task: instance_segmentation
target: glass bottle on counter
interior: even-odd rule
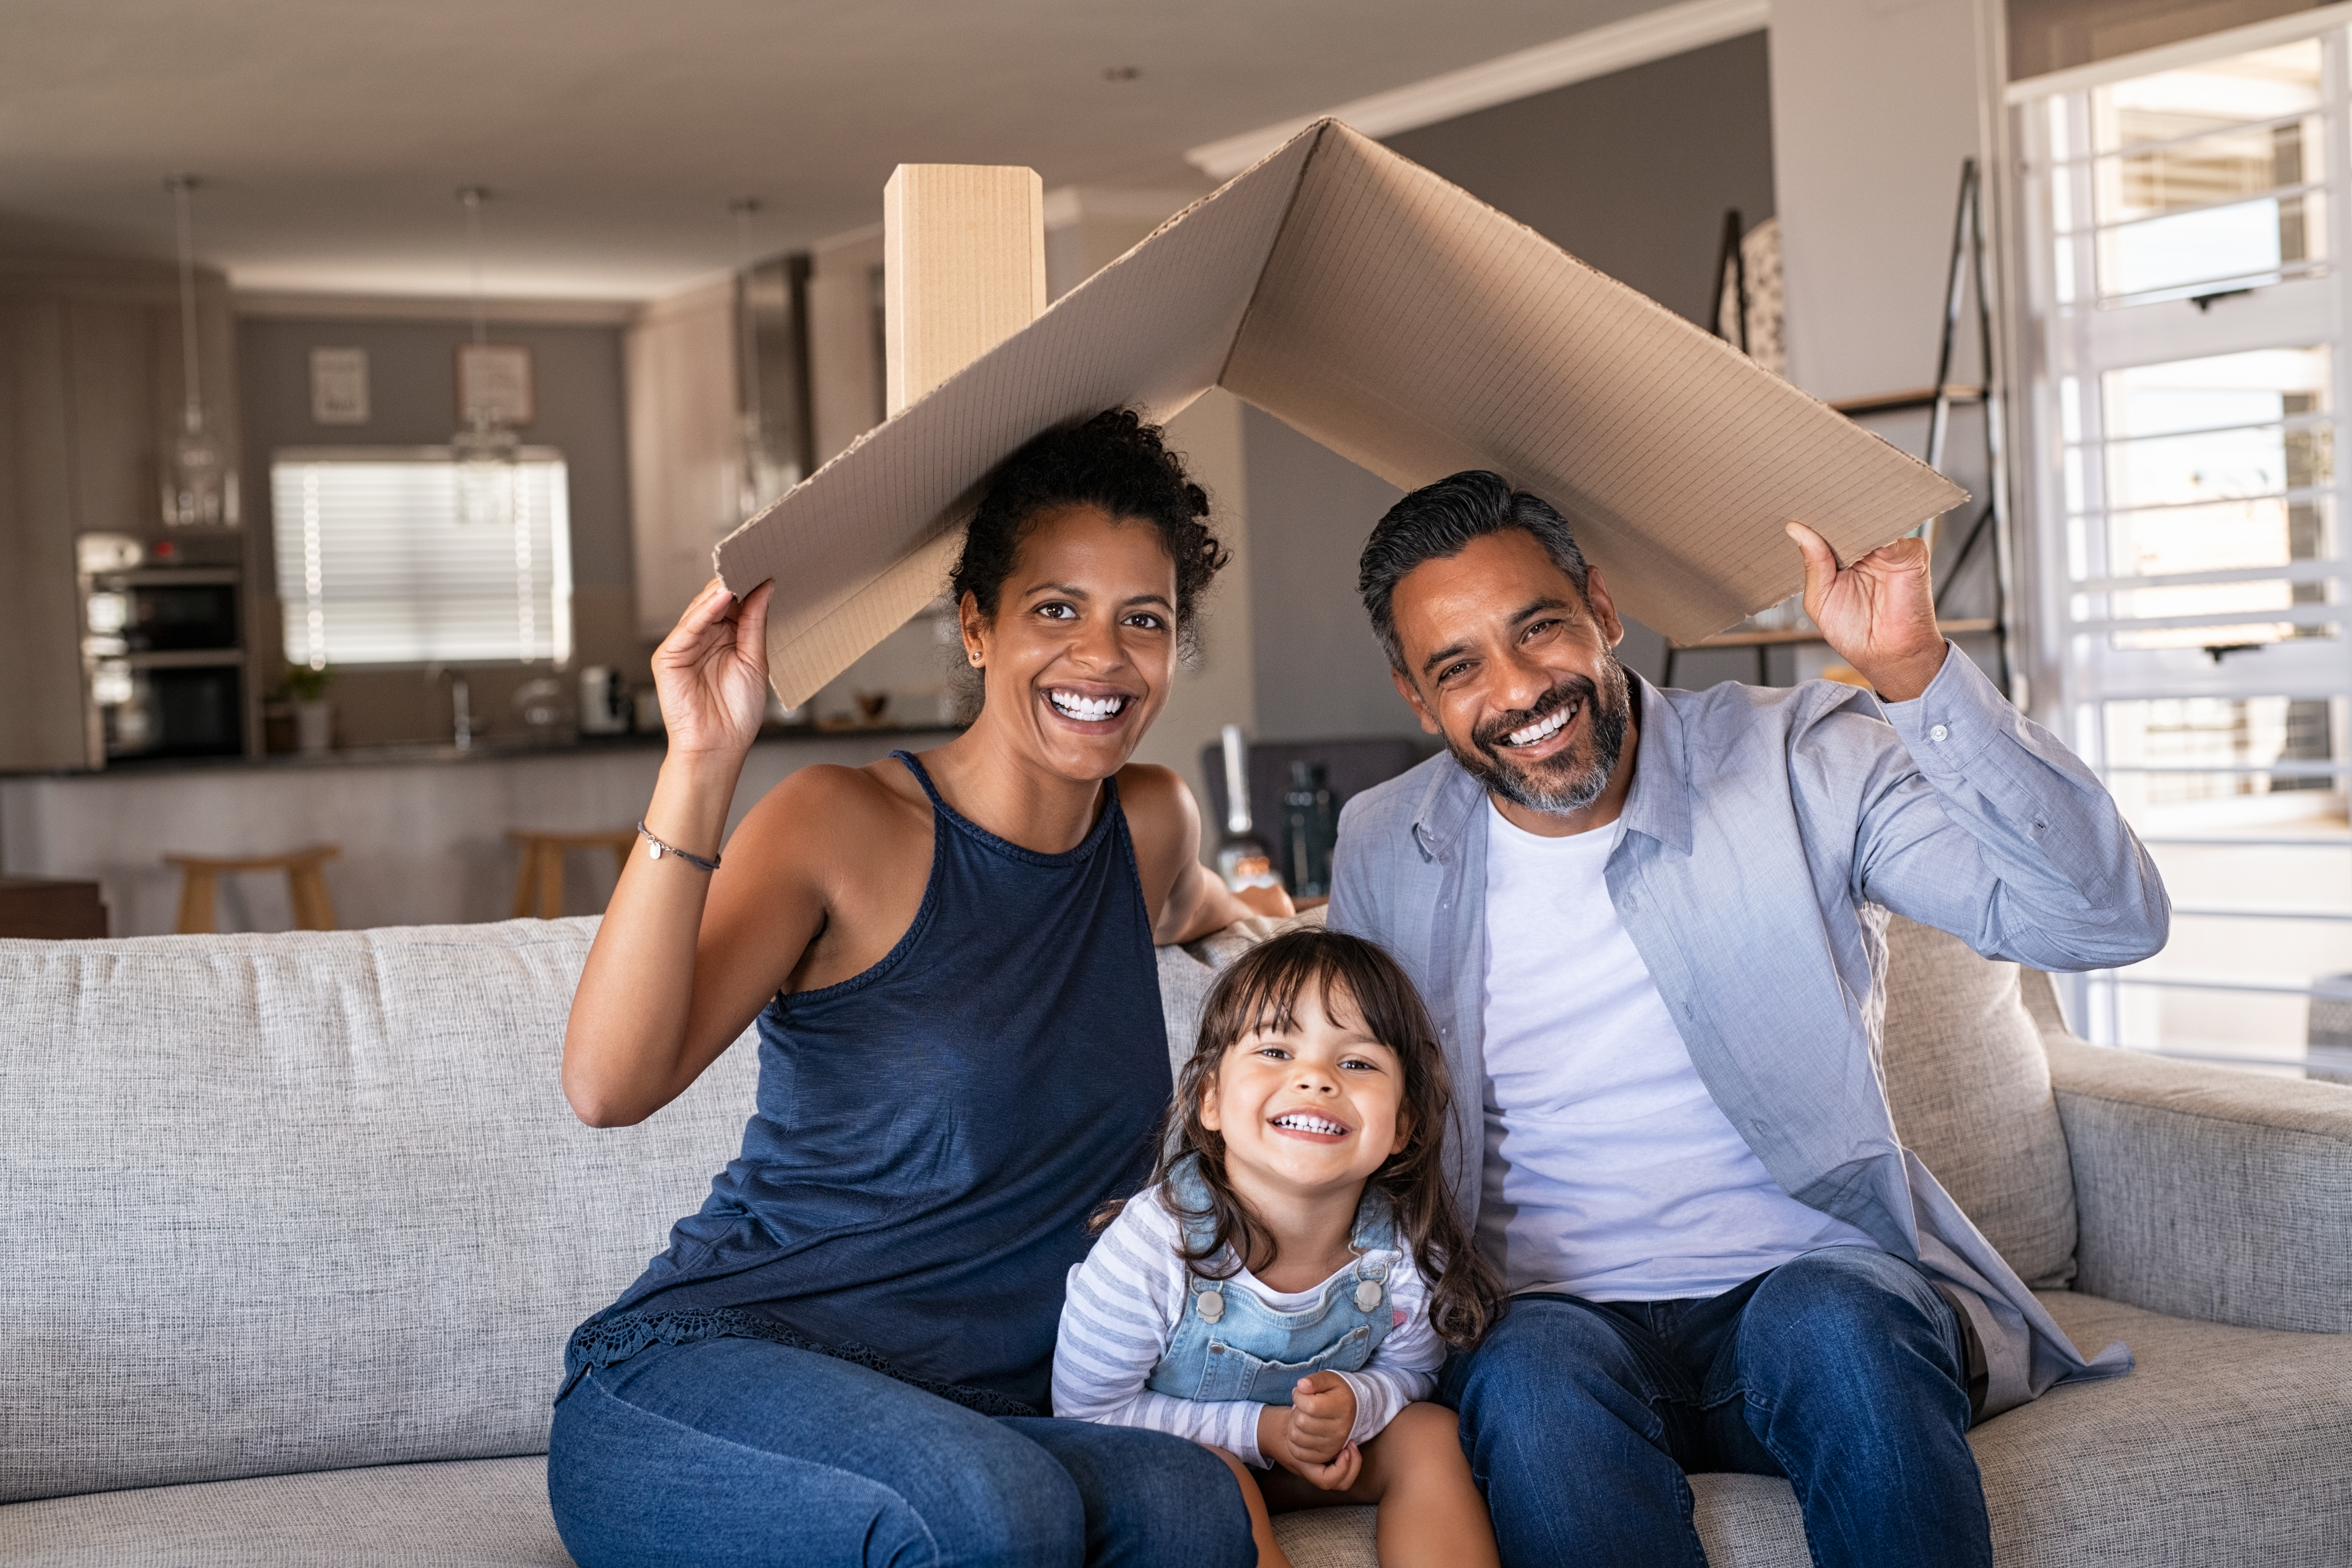
[[[1227,804],[1225,830],[1217,851],[1216,868],[1229,889],[1238,891],[1247,888],[1281,886],[1271,850],[1254,829],[1248,786],[1246,743],[1238,726],[1225,725],[1221,731]]]
[[[1284,849],[1289,888],[1295,899],[1323,898],[1329,894],[1331,857],[1336,844],[1336,825],[1333,800],[1323,764],[1298,758],[1290,763],[1291,783],[1285,795]]]

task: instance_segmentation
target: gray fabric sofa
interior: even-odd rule
[[[562,1020],[593,921],[517,921],[488,926],[58,943],[0,942],[0,1227],[8,1256],[0,1288],[0,1564],[253,1568],[304,1563],[510,1568],[566,1563],[545,1504],[543,1448],[564,1334],[631,1279],[735,1148],[756,1064],[740,1047],[646,1127],[593,1132],[572,1121],[556,1086]],[[2352,1089],[2227,1074],[2095,1049],[2059,1036],[2046,983],[1897,922],[1885,1068],[1903,1133],[2082,1343],[2130,1342],[2140,1371],[2117,1382],[2062,1389],[1975,1432],[2004,1565],[2352,1563]],[[1793,1495],[1776,1479],[1695,1477],[1697,1521],[1714,1567],[1808,1563]],[[1283,1521],[1298,1568],[1373,1563],[1369,1510],[1334,1510]],[[1160,959],[1171,1033],[1186,1038],[1213,969],[1261,931],[1238,930]]]

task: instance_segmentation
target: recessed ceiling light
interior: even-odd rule
[[[1140,74],[1139,68],[1132,66],[1115,66],[1105,68],[1103,75],[1107,80],[1117,82],[1129,81],[1138,79]]]

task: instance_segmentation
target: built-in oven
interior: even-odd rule
[[[93,763],[133,758],[235,755],[245,751],[244,664],[239,571],[235,564],[147,547],[121,535],[87,535],[79,542],[83,647],[89,700],[89,742]]]

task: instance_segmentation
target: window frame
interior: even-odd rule
[[[289,530],[299,532],[305,527],[301,517],[289,517],[278,504],[279,468],[347,465],[457,465],[454,450],[446,446],[349,446],[282,447],[270,451],[268,476],[274,536],[270,558],[284,627],[281,647],[288,662],[366,670],[425,669],[436,666],[495,667],[547,665],[560,671],[568,668],[576,647],[568,462],[562,448],[525,445],[515,449],[518,468],[551,465],[559,471],[548,492],[552,508],[545,524],[551,554],[545,605],[549,617],[545,653],[527,651],[518,657],[479,657],[468,654],[415,658],[356,660],[327,658],[306,645],[302,660],[296,658],[290,625],[308,597],[304,582],[287,583],[282,568]],[[526,517],[519,525],[534,526]]]
[[[2352,717],[2352,491],[2343,433],[2352,428],[2352,4],[2343,4],[2009,85],[2005,96],[2011,242],[2007,248],[2016,377],[2013,483],[2026,582],[2011,615],[2022,625],[2033,715],[2063,737],[2105,780],[2132,770],[2109,759],[2105,703],[2182,698],[2326,700],[2333,753],[2325,764],[2242,766],[2236,771],[2324,775],[2340,799],[2348,774],[2347,720]],[[2112,226],[2091,204],[2101,159],[2160,144],[2153,141],[2104,153],[2091,142],[2091,95],[2104,87],[2313,39],[2321,46],[2319,178],[2238,201],[2316,191],[2326,250],[2319,264],[2198,309],[2195,293],[2241,287],[2231,280],[2124,296],[2105,294],[2091,250]],[[2108,506],[2104,379],[2115,372],[2253,351],[2323,346],[2328,351],[2326,412],[2300,422],[2330,431],[2336,457],[2324,483],[2310,488],[2332,510],[2324,556],[2278,566],[2137,575],[2104,565],[2118,517],[2141,509]],[[2209,658],[2200,646],[2160,650],[2116,648],[2116,596],[2141,588],[2188,587],[2205,581],[2327,582],[2323,605],[2231,613],[2247,622],[2325,621],[2337,634],[2265,643],[2258,653]],[[2319,975],[2286,986],[2280,976],[2201,972],[2158,958],[2147,966],[2060,978],[2073,1027],[2098,1044],[2125,1044],[2126,999],[2137,990],[2331,995]],[[2314,860],[2311,879],[2333,906],[2352,905],[2352,837],[2148,835],[2151,846],[2297,847]],[[2184,918],[2261,921],[2290,917],[2251,906],[2211,907],[2209,899],[2183,906]],[[2305,1068],[2305,1047],[2282,1039],[2273,1052],[2229,1059],[2252,1067]],[[2082,452],[2080,510],[2069,504],[2066,461],[2070,447]],[[2060,247],[2073,247],[2074,299],[2060,300]],[[2101,533],[2077,576],[2075,528]],[[2071,438],[2061,387],[2071,377],[2079,388]],[[2053,148],[2052,116],[2063,113],[2071,146]],[[2073,217],[2062,230],[2055,184],[2063,179]],[[2352,913],[2296,912],[2292,919],[2352,921]],[[2147,769],[2189,774],[2197,766]]]

